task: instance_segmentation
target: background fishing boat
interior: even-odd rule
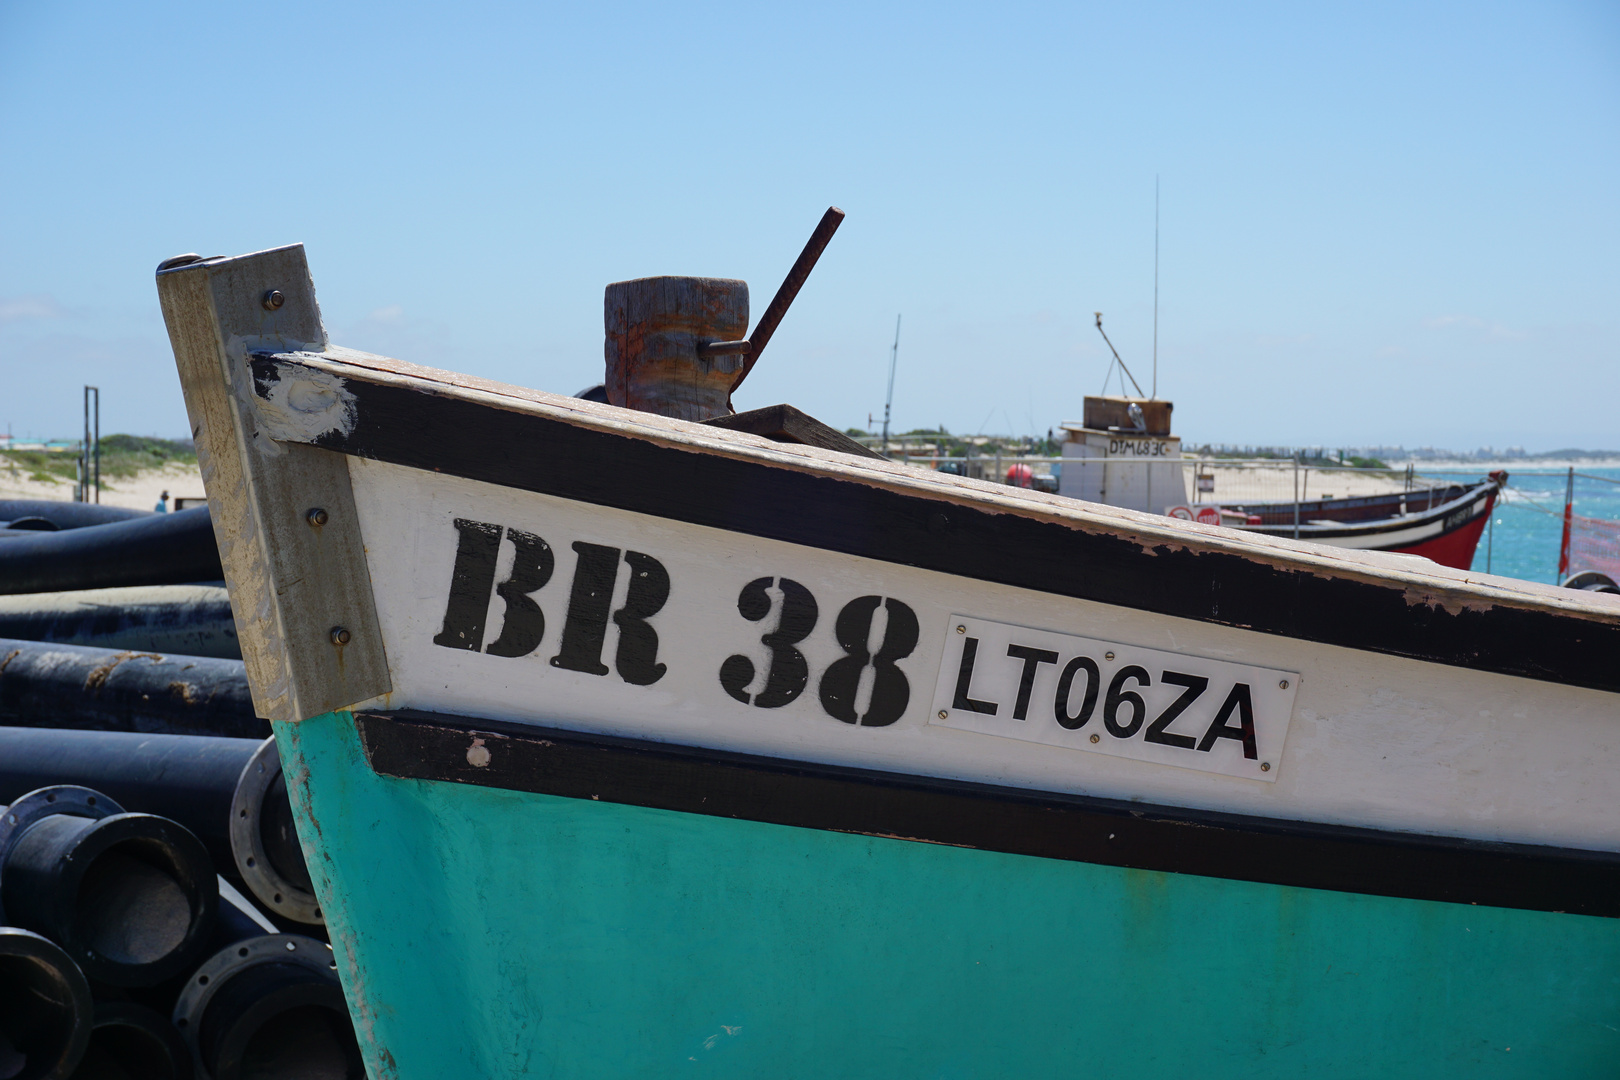
[[[1303,474],[1307,486],[1314,470],[1317,482],[1375,486],[1375,493],[1341,497],[1300,498],[1300,466],[1290,461],[1222,462],[1184,456],[1180,439],[1171,434],[1172,403],[1153,399],[1087,397],[1085,422],[1066,425],[1058,491],[1066,496],[1254,532],[1340,547],[1420,555],[1445,566],[1468,569],[1508,474],[1499,471],[1476,483],[1416,483],[1388,469],[1348,469],[1318,465]],[[1271,487],[1293,487],[1293,498],[1258,497],[1262,469],[1271,472]],[[1217,499],[1217,482],[1227,494]]]
[[[1221,524],[1266,535],[1290,537],[1333,546],[1419,555],[1445,566],[1468,570],[1507,475],[1499,471],[1486,480],[1472,485],[1456,484],[1374,496],[1285,503],[1224,503],[1219,506]]]
[[[158,275],[255,705],[274,725],[303,848],[372,1076],[648,1076],[696,1066],[724,1074],[1246,1076],[1607,1076],[1620,1056],[1620,796],[1613,724],[1620,602],[1361,551],[1331,549],[955,477],[816,445],[818,425],[786,410],[727,415],[744,367],[711,345],[747,343],[746,285],[714,279],[658,279],[609,287],[607,406],[343,350],[327,342],[300,247],[226,259],[173,261]],[[687,419],[632,410],[639,356],[679,373],[659,390]]]

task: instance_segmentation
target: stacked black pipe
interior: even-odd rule
[[[0,500],[0,725],[265,737],[269,726],[254,714],[207,508],[162,514],[77,503]]]
[[[197,1077],[226,1080],[242,1077],[363,1076],[358,1049],[297,839],[273,741],[0,727],[0,831],[0,969],[0,1078],[110,1076]],[[70,781],[37,787],[42,778]]]
[[[0,500],[0,1080],[120,1078],[361,1077],[364,1069],[293,822],[291,805],[268,725],[254,714],[206,509],[165,515],[84,504]]]
[[[220,580],[222,571],[207,507],[165,514],[143,513],[84,504],[0,500],[0,593],[30,593],[123,586],[154,585]]]

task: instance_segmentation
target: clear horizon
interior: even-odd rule
[[[840,429],[881,418],[895,314],[904,314],[892,428],[1045,434],[1099,391],[1109,359],[1093,311],[1144,386],[1153,362],[1154,177],[1162,184],[1157,374],[1187,443],[1555,449],[1620,447],[1613,414],[1619,383],[1620,8],[1602,3],[1238,8],[888,5],[558,8],[294,3],[235,11],[201,4],[20,3],[0,6],[0,428],[41,437],[73,437],[85,382],[103,388],[102,430],[175,437],[187,425],[151,275],[158,260],[185,251],[233,254],[304,241],[333,342],[565,394],[601,380],[602,286],[658,272],[746,278],[756,318],[827,204],[849,215],[737,401],[740,409],[788,401]]]

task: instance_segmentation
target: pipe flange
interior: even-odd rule
[[[29,828],[46,817],[63,814],[97,820],[126,812],[115,800],[93,789],[75,785],[51,785],[26,793],[8,806],[0,817],[0,866],[4,865],[13,845]],[[4,908],[0,905],[0,926],[5,923]]]
[[[48,1014],[38,1021],[28,1033],[35,1041],[53,1038],[55,1052],[46,1069],[32,1075],[68,1076],[84,1055],[91,1036],[94,1007],[89,983],[78,966],[65,951],[45,937],[24,929],[0,926],[0,960],[21,961],[29,967],[23,971],[7,970],[6,977],[7,988],[32,994],[36,1001],[50,1003],[58,1008],[55,1017]]]
[[[230,812],[229,841],[238,871],[256,898],[274,913],[297,922],[314,925],[325,924],[318,901],[312,892],[287,878],[277,870],[268,856],[263,837],[265,795],[282,771],[275,738],[265,740],[246,765],[238,781]]]
[[[301,935],[273,934],[242,940],[224,948],[205,961],[189,978],[176,1003],[172,1016],[173,1023],[185,1040],[200,1074],[206,1075],[200,1042],[204,1016],[216,992],[241,970],[264,962],[288,963],[311,969],[335,986],[339,985],[335,959],[330,945]]]

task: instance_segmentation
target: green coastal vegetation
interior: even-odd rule
[[[999,452],[1004,456],[1056,456],[1061,453],[1061,439],[1049,432],[1045,437],[1038,435],[956,435],[941,426],[933,429],[916,429],[903,432],[891,431],[889,438],[891,444],[906,444],[913,447],[933,446],[941,457],[991,456]],[[852,427],[844,431],[850,437],[873,444],[881,440],[881,433]]]
[[[100,473],[103,488],[112,489],[118,480],[132,478],[144,472],[175,463],[194,465],[197,459],[194,447],[189,442],[115,433],[100,439]],[[0,471],[17,478],[40,482],[76,482],[79,455],[76,447],[58,450],[24,449],[0,449]]]

